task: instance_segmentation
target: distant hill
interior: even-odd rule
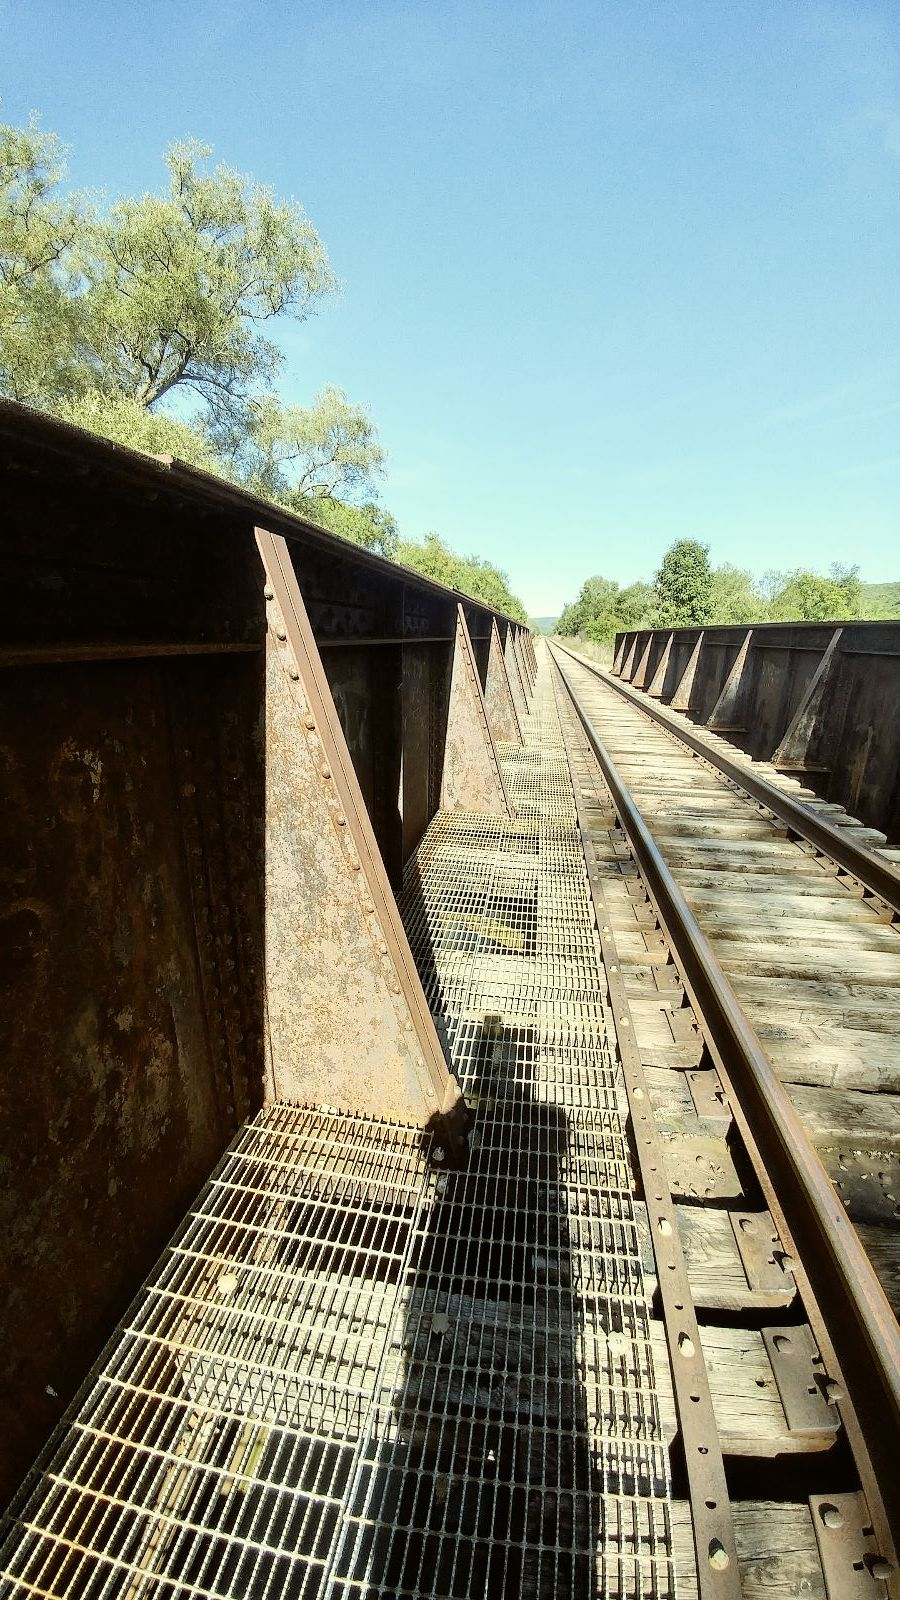
[[[900,618],[900,582],[878,584],[862,583],[862,618]]]
[[[552,633],[554,626],[558,620],[558,616],[551,616],[549,617],[536,617],[530,618],[533,624],[541,633]],[[880,586],[883,587],[891,587],[889,586]],[[897,586],[900,590],[900,585]]]

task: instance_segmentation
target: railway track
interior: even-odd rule
[[[554,677],[628,1090],[637,1163],[644,1192],[646,1267],[656,1274],[657,1380],[693,1531],[699,1592],[724,1593],[736,1549],[745,1593],[766,1586],[753,1562],[786,1547],[795,1553],[794,1592],[842,1595],[896,1591],[896,1531],[900,1520],[900,1339],[896,1319],[900,1301],[900,879],[889,859],[868,847],[884,841],[813,801],[788,780],[779,785],[747,766],[568,651],[553,646]]]

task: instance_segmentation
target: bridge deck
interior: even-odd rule
[[[526,1595],[670,1596],[668,1460],[653,1379],[649,1307],[642,1273],[623,1087],[606,1000],[571,784],[547,667],[542,667],[523,748],[501,751],[516,822],[442,812],[432,823],[406,875],[403,914],[426,993],[475,1119],[471,1160],[465,1172],[440,1171],[417,1131],[327,1110],[274,1104],[242,1129],[145,1286],[14,1505],[1,1568],[10,1594],[99,1596]]]

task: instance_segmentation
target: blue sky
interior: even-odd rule
[[[190,133],[215,145],[217,157],[301,200],[323,237],[343,286],[340,298],[314,320],[282,329],[286,395],[301,403],[330,381],[370,407],[390,456],[382,497],[410,538],[434,528],[457,549],[497,561],[534,614],[555,613],[593,571],[624,581],[651,574],[671,540],[688,535],[710,542],[713,559],[761,569],[857,560],[867,580],[900,579],[900,10],[893,0],[822,4],[814,0],[662,0],[475,4],[468,0],[171,3],[0,1],[0,118],[17,123],[33,108],[71,146],[70,179],[113,196],[161,186],[164,146]]]

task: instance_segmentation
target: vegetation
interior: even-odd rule
[[[422,543],[400,543],[396,521],[378,502],[377,482],[384,475],[385,453],[368,412],[331,385],[309,407],[285,406],[275,388],[284,359],[265,331],[278,318],[304,319],[337,288],[323,242],[299,205],[279,201],[268,189],[222,165],[210,168],[211,149],[192,141],[173,145],[166,156],[166,191],[122,200],[103,212],[81,195],[63,194],[63,149],[34,119],[24,130],[0,125],[0,394],[52,411],[67,420],[137,449],[175,457],[229,478],[365,547],[399,559],[523,619],[525,614],[500,571],[478,557],[458,558],[432,534]]]
[[[447,547],[435,533],[428,533],[423,541],[399,541],[393,553],[398,561],[437,581],[459,590],[527,624],[528,617],[520,601],[510,592],[507,575],[491,564],[475,556],[464,558],[458,556]]]
[[[801,568],[787,572],[768,571],[756,580],[751,573],[728,564],[710,568],[709,547],[690,540],[677,541],[666,553],[652,585],[636,583],[625,589],[599,576],[587,579],[576,601],[567,606],[555,625],[560,635],[577,635],[597,643],[610,643],[617,632],[639,627],[676,627],[690,625],[739,624],[780,620],[835,621],[900,615],[900,585],[867,585],[860,583],[858,567],[834,564],[828,577]]]
[[[861,604],[864,616],[874,619],[885,619],[900,618],[900,582],[879,584],[863,583]]]
[[[655,577],[656,616],[660,627],[703,626],[712,621],[712,577],[709,562],[709,547],[693,540],[679,540],[669,548]]]

